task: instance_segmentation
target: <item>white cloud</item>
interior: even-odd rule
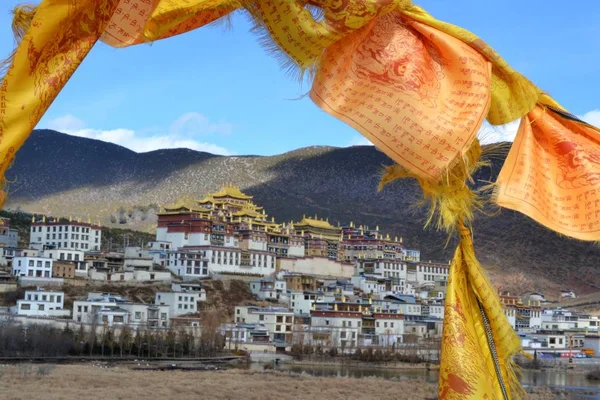
[[[181,116],[175,121],[173,123],[170,128],[170,133],[175,135],[184,136],[203,134],[212,134],[214,133],[226,135],[230,134],[232,130],[232,125],[226,122],[214,123],[210,122],[206,116],[196,112],[189,112]]]
[[[371,146],[374,144],[364,137],[365,136],[359,135],[355,135],[350,142],[346,147],[357,146],[364,146],[368,145]]]
[[[85,128],[85,123],[81,120],[70,114],[67,115],[57,118],[48,122],[47,128],[50,129],[62,132],[69,130],[77,130]]]
[[[486,121],[482,124],[481,128],[477,136],[483,144],[487,144],[499,142],[513,141],[515,137],[519,127],[520,119],[504,125],[496,126],[490,124]]]
[[[196,140],[192,137],[199,134],[217,133],[226,134],[231,131],[231,125],[226,123],[213,124],[205,117],[197,113],[188,113],[180,117],[172,124],[169,135],[143,136],[133,130],[121,128],[105,130],[86,128],[84,122],[71,115],[66,115],[47,122],[47,128],[71,135],[104,141],[120,145],[137,152],[147,152],[160,149],[175,148],[187,148],[198,151],[208,152],[213,154],[226,155],[234,154],[226,148],[213,144]]]
[[[588,123],[597,127],[600,127],[600,110],[592,110],[579,117],[579,118]]]

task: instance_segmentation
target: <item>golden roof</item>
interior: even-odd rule
[[[171,205],[163,205],[162,207],[166,212],[179,210],[184,209],[191,211],[200,211],[197,207],[197,202],[194,200],[187,198],[180,198],[177,202]]]
[[[251,217],[256,218],[262,215],[254,210],[249,208],[243,208],[243,209],[234,213],[234,216],[239,216],[237,217],[243,216],[247,216]]]
[[[324,229],[333,230],[337,231],[338,229],[333,226],[327,221],[310,218],[304,217],[303,218],[300,222],[296,223],[297,226],[309,226],[315,228],[319,228]]]
[[[211,197],[215,198],[218,197],[226,197],[228,196],[234,198],[244,200],[248,200],[253,198],[245,194],[236,186],[230,185],[224,185],[220,190],[212,194]]]
[[[198,200],[198,203],[202,204],[205,203],[214,203],[214,197],[213,199],[212,195],[208,195],[203,198],[204,199]]]

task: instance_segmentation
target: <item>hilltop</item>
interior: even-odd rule
[[[155,213],[159,205],[172,203],[182,196],[200,197],[219,188],[225,182],[238,186],[279,221],[299,220],[303,214],[328,217],[330,222],[350,222],[372,226],[379,225],[385,232],[403,237],[406,245],[420,249],[424,260],[448,261],[452,256],[452,242],[446,247],[446,234],[423,229],[424,211],[411,206],[420,198],[420,191],[415,182],[408,180],[395,182],[380,193],[376,191],[382,167],[393,162],[372,146],[358,146],[346,148],[311,147],[269,157],[255,156],[219,156],[187,149],[168,149],[139,154],[115,144],[71,136],[48,130],[39,130],[34,132],[17,155],[16,161],[7,174],[11,182],[8,208],[34,213],[90,218],[109,226],[152,232],[156,223]],[[542,227],[520,214],[509,210],[490,208],[491,216],[479,215],[475,223],[475,239],[479,258],[497,284],[520,292],[526,290],[544,290],[551,296],[566,285],[580,292],[593,292],[600,284],[600,247],[562,237]],[[491,167],[481,171],[476,178],[482,182],[494,180],[507,154],[501,152],[491,162]]]

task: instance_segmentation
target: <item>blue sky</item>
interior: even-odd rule
[[[145,151],[167,147],[187,147],[224,154],[248,154],[271,155],[310,145],[346,146],[365,142],[357,132],[321,111],[308,98],[294,100],[309,90],[281,71],[276,60],[261,48],[244,15],[235,15],[230,31],[220,27],[208,27],[152,44],[115,50],[99,42],[48,111],[38,127],[49,127],[75,134],[118,143],[137,151]],[[494,2],[475,0],[423,0],[415,2],[437,17],[469,29],[491,44],[510,64],[552,95],[573,113],[600,126],[600,40],[600,2],[589,0],[571,0],[567,6],[556,7],[546,0],[505,0]],[[0,54],[9,54],[13,44],[9,10],[20,1],[3,1],[4,12],[0,12]],[[510,138],[514,132],[514,126],[487,131],[488,141]]]

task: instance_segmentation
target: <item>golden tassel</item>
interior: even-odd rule
[[[15,48],[8,57],[0,62],[0,76],[4,77],[8,69],[12,64],[17,47],[27,32],[36,13],[37,7],[31,4],[23,4],[15,7],[13,11],[12,29],[15,41]]]

